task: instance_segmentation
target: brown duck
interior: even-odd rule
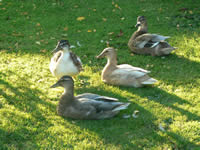
[[[59,81],[50,87],[54,88],[59,86],[64,87],[64,92],[60,100],[58,105],[57,110],[58,115],[74,119],[92,120],[105,119],[111,118],[117,115],[120,111],[121,110],[127,109],[130,103],[119,102],[118,99],[110,97],[104,96],[99,95],[91,93],[86,93],[75,96],[74,95],[74,82],[71,76],[64,76],[58,80]]]
[[[133,33],[128,43],[128,47],[132,50],[131,51],[137,54],[142,54],[147,55],[158,56],[169,55],[172,51],[176,49],[168,44],[165,40],[171,37],[167,36],[164,36],[156,34],[152,34],[148,33],[147,24],[146,18],[144,16],[140,16],[137,18],[137,22],[136,27],[139,29]]]

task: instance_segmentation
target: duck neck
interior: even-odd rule
[[[144,23],[140,26],[139,26],[137,31],[139,31],[142,32],[140,31],[147,33],[148,32],[147,23],[146,22]]]
[[[115,53],[112,55],[107,57],[107,64],[106,65],[107,67],[112,66],[117,66],[117,57]]]
[[[68,53],[69,51],[69,47],[67,46],[65,47],[63,47],[63,51],[64,53]]]
[[[63,113],[68,105],[69,105],[69,103],[73,102],[74,98],[74,90],[72,86],[71,87],[67,86],[64,86],[64,92],[60,100],[58,105],[57,110],[59,114],[63,114]]]
[[[148,32],[147,25],[147,23],[142,24],[141,26],[139,26],[137,31],[133,33],[130,39],[129,40],[128,45],[131,49],[134,45],[134,40],[139,36]]]

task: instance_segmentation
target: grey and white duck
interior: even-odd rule
[[[59,103],[57,107],[57,111],[58,115],[69,118],[76,119],[84,119],[91,120],[106,119],[111,118],[118,114],[121,110],[127,109],[127,108],[130,103],[127,103],[119,102],[118,99],[114,98],[91,93],[85,93],[80,95],[74,96],[74,82],[71,76],[64,76],[58,80],[55,84],[50,87],[54,88],[59,86],[64,87],[64,92],[59,101]]]
[[[128,45],[128,46],[131,50],[133,52],[137,54],[144,54],[148,55],[157,56],[169,55],[172,51],[176,49],[177,48],[171,47],[169,43],[165,41],[167,39],[171,37],[167,36],[163,36],[161,35],[148,33],[148,29],[147,22],[146,18],[143,16],[139,16],[137,19],[137,24],[134,26],[138,28],[137,31],[134,32],[129,40]]]
[[[156,83],[157,81],[157,80],[148,76],[148,73],[150,73],[150,71],[140,68],[132,66],[133,65],[125,64],[117,65],[117,55],[115,49],[111,47],[108,47],[103,50],[100,55],[97,56],[97,58],[101,58],[106,57],[107,59],[107,63],[102,72],[101,76],[101,80],[106,83],[113,85],[117,85],[133,87],[142,87],[145,85],[151,85]]]
[[[82,63],[79,57],[72,52],[70,50],[70,45],[68,40],[60,40],[57,45],[55,49],[52,51],[54,54],[52,58],[51,59],[49,67],[51,72],[55,77],[60,78],[65,75],[74,76],[78,74],[82,69]]]

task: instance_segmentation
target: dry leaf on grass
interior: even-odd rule
[[[39,45],[41,45],[40,41],[36,41],[35,43]]]
[[[40,52],[45,53],[48,51],[46,49],[42,49],[41,51],[40,49]]]
[[[77,44],[80,48],[82,46],[79,41],[77,41]]]
[[[126,114],[122,116],[125,120],[126,119],[130,118],[130,115],[126,115]]]
[[[133,118],[138,118],[138,115],[139,111],[137,110],[135,110],[132,115]]]
[[[164,132],[165,132],[165,130],[161,123],[159,125],[159,129]]]
[[[86,20],[85,19],[85,17],[81,16],[82,17],[78,17],[77,20],[78,21]]]
[[[66,27],[65,26],[64,31],[68,31],[68,27]]]
[[[119,37],[123,36],[123,34],[124,34],[122,30],[120,28],[120,33],[116,36]]]

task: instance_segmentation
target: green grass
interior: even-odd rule
[[[200,44],[199,9],[200,1],[196,0],[128,0],[98,1],[90,0],[86,1],[70,0],[65,1],[53,0],[30,1],[18,0],[1,0],[0,5],[0,127],[0,149],[78,149],[111,149],[115,150],[124,149],[189,149],[200,149]],[[131,101],[130,107],[111,120],[89,121],[82,121],[63,118],[56,114],[56,107],[63,88],[52,89],[48,88],[56,82],[56,78],[52,76],[49,70],[49,62],[52,55],[50,52],[60,39],[68,39],[72,45],[77,46],[73,51],[82,58],[85,71],[80,74],[75,84],[75,94],[90,92],[116,97],[125,102]],[[106,85],[100,81],[101,71],[107,61],[94,59],[106,46],[105,41],[109,41],[110,45],[117,48],[119,63],[127,63],[152,71],[150,75],[159,81],[155,86],[142,88],[129,88]],[[148,18],[149,32],[171,36],[170,44],[179,48],[174,52],[165,58],[137,55],[131,56],[127,44],[130,36],[135,30],[134,26],[138,15],[143,15]],[[122,119],[123,114],[132,114],[135,110],[139,110],[139,118]],[[119,33],[121,28],[124,34],[120,37],[116,37]],[[159,129],[160,123],[165,128],[164,132]],[[77,21],[77,17],[85,17],[85,20]],[[76,45],[77,41],[81,43],[81,48]]]

